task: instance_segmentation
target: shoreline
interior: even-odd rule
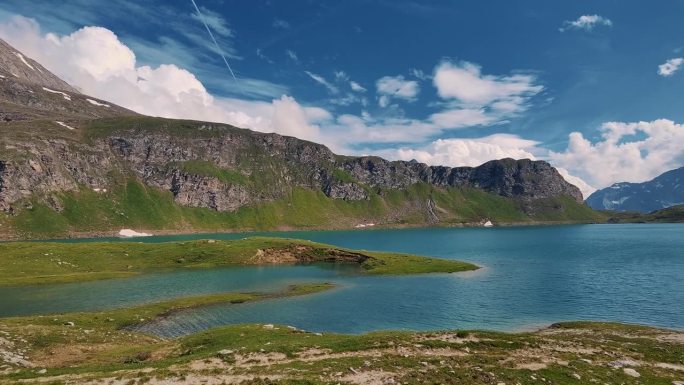
[[[604,224],[633,224],[631,223],[615,223],[588,221],[545,221],[541,222],[495,222],[494,227],[485,227],[481,222],[437,225],[377,225],[370,227],[359,228],[353,227],[318,227],[314,228],[286,227],[265,230],[249,229],[221,229],[217,230],[195,229],[148,229],[134,228],[136,232],[150,234],[152,238],[159,236],[229,234],[246,234],[300,232],[353,231],[365,232],[383,230],[437,229],[482,228],[493,229],[497,228],[528,227]],[[71,232],[62,237],[48,238],[36,237],[24,238],[0,233],[0,243],[19,242],[57,242],[64,241],[112,238],[125,242],[135,242],[149,237],[141,237],[123,238],[118,235],[121,228],[104,231]]]

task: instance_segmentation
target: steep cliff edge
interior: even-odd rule
[[[225,230],[303,228],[345,228],[377,225],[392,226],[475,224],[490,220],[497,222],[564,221],[595,221],[598,215],[583,204],[580,190],[565,181],[547,162],[507,159],[490,161],[478,167],[435,167],[415,162],[389,161],[376,157],[338,156],[322,145],[280,135],[259,133],[223,124],[145,117],[101,100],[82,95],[37,64],[6,45],[0,47],[1,64],[0,105],[0,237],[58,236],[81,232],[107,232],[123,227],[165,230]],[[28,75],[11,74],[23,65]]]

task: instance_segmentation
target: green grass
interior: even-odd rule
[[[169,164],[169,167],[178,168],[186,173],[215,178],[225,183],[244,185],[248,183],[248,178],[238,172],[218,167],[213,162],[201,160],[189,160],[191,161],[179,162],[173,162]]]
[[[345,183],[350,183],[355,182],[355,180],[351,174],[347,171],[342,169],[334,169],[332,173],[334,179],[340,182]]]
[[[182,297],[155,303],[139,305],[125,308],[95,312],[82,312],[44,316],[14,317],[3,319],[3,323],[11,325],[20,325],[28,323],[35,325],[62,325],[66,322],[73,322],[82,328],[97,328],[109,330],[118,330],[181,310],[197,307],[208,306],[223,303],[237,304],[262,300],[314,294],[332,289],[334,285],[327,283],[314,283],[310,284],[297,284],[289,286],[286,290],[276,293],[263,293],[253,292],[249,293],[233,292],[220,293],[198,296]]]
[[[606,216],[568,198],[539,200],[532,203],[531,215],[524,214],[522,206],[530,204],[474,189],[456,188],[443,189],[420,183],[403,190],[370,191],[369,200],[347,201],[328,198],[323,192],[299,187],[286,191],[284,197],[260,204],[243,207],[233,212],[218,212],[210,209],[180,206],[174,203],[172,193],[147,186],[134,179],[118,176],[113,188],[104,194],[85,189],[78,192],[68,192],[57,196],[62,203],[63,211],[57,212],[35,198],[30,209],[20,209],[15,217],[0,212],[1,222],[9,224],[5,231],[20,239],[65,237],[71,234],[115,232],[122,228],[133,228],[138,230],[221,231],[233,230],[237,231],[295,229],[329,229],[352,228],[359,223],[372,222],[384,227],[475,224],[490,220],[496,223],[573,222],[604,222]],[[259,178],[268,173],[247,177],[232,171],[223,170],[205,162],[189,162],[196,173],[210,174],[232,183],[247,183],[250,188],[257,188],[258,183],[267,183]],[[434,202],[438,222],[432,222],[427,207],[428,201]]]
[[[92,139],[102,138],[122,132],[159,133],[169,134],[181,137],[216,137],[227,133],[248,135],[248,130],[238,128],[225,124],[201,122],[189,120],[171,119],[143,116],[124,116],[126,117],[106,118],[90,120],[82,123],[85,139]]]
[[[151,377],[181,383],[184,378],[193,383],[201,383],[201,378],[221,381],[222,376],[238,376],[250,384],[315,384],[350,383],[346,375],[384,373],[398,383],[414,385],[451,383],[478,385],[503,383],[538,384],[564,384],[605,383],[671,385],[682,374],[677,369],[656,366],[657,362],[682,365],[683,343],[663,338],[682,335],[674,331],[638,326],[609,323],[575,322],[556,325],[550,329],[531,333],[507,333],[480,331],[437,331],[431,332],[383,331],[355,335],[332,333],[313,333],[278,325],[232,325],[211,329],[174,340],[166,340],[124,329],[142,318],[148,320],[186,306],[197,306],[206,301],[199,297],[182,304],[155,304],[106,312],[69,314],[0,319],[0,330],[41,367],[48,367],[47,373],[41,375],[36,368],[20,368],[0,378],[0,383],[13,383],[22,379],[28,381],[40,377],[71,375],[71,382],[118,379],[140,383]],[[626,365],[637,370],[641,377],[633,378],[610,365],[617,360],[640,361],[638,365]],[[221,294],[221,302],[263,299],[256,294]],[[85,352],[72,358],[63,354],[71,346],[77,346]],[[540,364],[535,370],[525,368],[527,364]],[[264,376],[275,377],[273,381],[260,381]],[[74,322],[76,326],[65,326],[65,322]],[[330,287],[317,287],[313,291],[324,290]],[[291,290],[281,295],[293,295]]]
[[[374,257],[364,262],[362,266],[368,274],[377,275],[404,275],[430,273],[451,273],[478,269],[477,267],[470,263],[434,258],[427,258],[418,256],[389,253],[366,252],[369,256]]]
[[[307,241],[274,238],[254,237],[239,240],[227,241],[199,241],[155,243],[0,243],[0,285],[10,285],[69,282],[123,277],[154,270],[199,267],[238,266],[268,263],[319,262],[354,262],[360,264],[366,274],[393,274],[446,273],[477,269],[475,265],[462,262],[394,253],[369,252],[349,250]],[[255,258],[260,250],[270,256],[268,261]]]
[[[560,222],[567,221],[583,221],[604,222],[608,219],[605,214],[594,210],[585,204],[579,204],[569,197],[558,197],[554,198],[540,199],[535,201],[530,204],[534,213],[532,217],[539,220]]]

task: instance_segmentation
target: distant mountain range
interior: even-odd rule
[[[505,159],[494,160],[477,167],[440,167],[417,162],[391,161],[371,156],[357,157],[336,155],[323,145],[281,135],[255,132],[225,124],[149,117],[138,114],[107,101],[84,95],[8,44],[0,42],[0,238],[56,237],[77,234],[112,234],[125,227],[141,230],[192,231],[261,230],[304,228],[358,228],[372,226],[409,226],[539,222],[600,221],[606,218],[585,205],[580,189],[564,180],[555,168],[543,161]]]
[[[650,181],[639,183],[631,183],[625,182],[613,184],[609,187],[595,192],[586,199],[586,203],[591,207],[597,210],[630,211],[646,213],[677,205],[684,204],[684,166],[664,173]]]

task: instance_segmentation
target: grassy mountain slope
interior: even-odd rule
[[[141,230],[220,231],[305,229],[341,229],[369,223],[394,227],[430,225],[432,220],[424,206],[431,197],[436,204],[435,211],[441,225],[477,224],[489,219],[499,223],[528,223],[552,221],[562,222],[583,221],[604,221],[604,216],[566,197],[536,201],[537,215],[527,215],[521,210],[522,202],[474,189],[464,188],[439,188],[425,184],[416,184],[405,190],[391,190],[373,194],[369,200],[351,201],[332,199],[321,192],[296,187],[284,198],[252,207],[241,208],[234,212],[221,212],[205,208],[184,207],[174,203],[172,193],[146,186],[135,179],[129,179],[114,189],[103,194],[87,189],[62,194],[63,211],[58,212],[36,199],[15,215],[0,214],[0,223],[6,237],[35,238],[62,237],[77,233],[104,234],[120,228],[132,228]]]

